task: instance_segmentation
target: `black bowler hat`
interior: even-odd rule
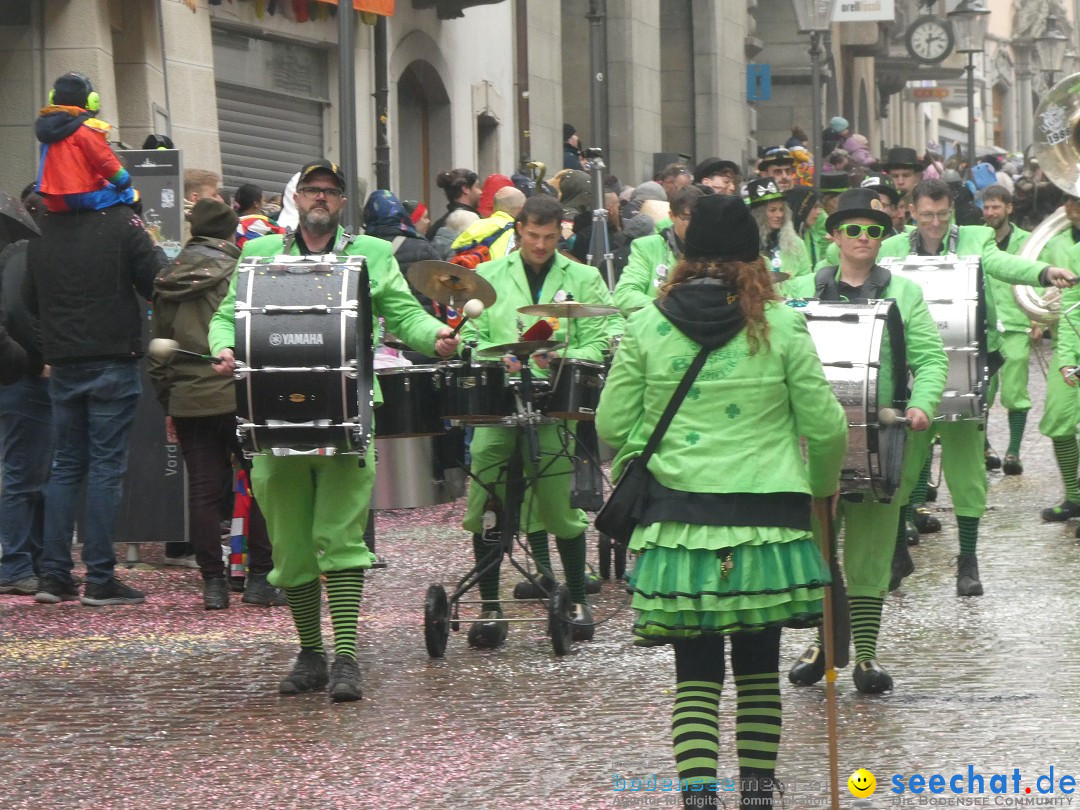
[[[323,171],[332,175],[342,191],[345,191],[347,187],[345,177],[338,164],[325,159],[320,159],[308,163],[301,169],[298,183],[304,182],[309,176],[317,171]]]
[[[711,258],[721,261],[737,261],[750,262],[756,260],[760,254],[758,227],[742,197],[731,195],[714,195],[700,198],[696,204],[684,238],[684,256],[689,259]]]
[[[884,210],[879,195],[875,190],[867,188],[859,188],[846,190],[838,198],[835,212],[829,216],[826,222],[826,231],[830,233],[845,221],[860,218],[868,218],[883,226],[887,233],[892,227],[892,219]]]
[[[724,172],[730,172],[737,178],[740,173],[737,165],[735,162],[717,157],[710,157],[699,163],[695,169],[694,174],[694,183],[702,183],[705,179]]]
[[[888,150],[886,158],[883,167],[886,171],[894,169],[910,169],[917,172],[921,172],[925,168],[924,164],[920,161],[915,150],[907,147],[895,147]]]
[[[748,183],[746,189],[746,201],[750,206],[754,206],[767,203],[776,200],[783,200],[783,194],[778,187],[773,179],[769,178],[757,178]]]
[[[876,191],[880,194],[885,194],[889,197],[892,204],[897,205],[901,199],[901,195],[892,180],[886,175],[878,173],[871,173],[866,176],[861,184],[861,188],[868,188]]]
[[[850,185],[850,178],[847,172],[840,172],[838,173],[822,173],[820,180],[820,191],[822,195],[829,194],[839,194],[849,189]]]

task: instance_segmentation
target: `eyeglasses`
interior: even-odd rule
[[[850,223],[839,226],[839,231],[848,237],[854,239],[859,238],[864,232],[871,239],[875,240],[880,239],[884,236],[885,228],[879,224],[858,224]]]
[[[944,222],[951,220],[952,215],[952,208],[942,211],[926,213],[915,212],[915,217],[919,222],[928,224],[935,221]]]
[[[315,199],[321,194],[325,195],[327,199],[339,199],[343,197],[344,193],[341,189],[332,187],[310,186],[310,185],[297,188],[299,193],[308,199]]]

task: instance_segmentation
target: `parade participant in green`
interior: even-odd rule
[[[1062,503],[1042,510],[1042,519],[1049,521],[1063,521],[1080,515],[1080,486],[1077,482],[1080,453],[1077,442],[1077,426],[1080,416],[1076,393],[1060,374],[1048,375],[1044,413],[1039,425],[1040,431],[1052,441],[1056,461],[1063,480],[1065,497]],[[1064,195],[1064,210],[1071,227],[1053,237],[1042,251],[1040,258],[1069,267],[1080,267],[1080,198],[1072,195]],[[1054,331],[1054,353],[1050,363],[1050,369],[1059,369],[1073,365],[1071,353],[1063,348],[1062,341],[1078,322],[1075,313],[1068,323],[1062,321]],[[1080,288],[1073,288],[1062,295],[1061,308],[1063,312],[1080,302]]]
[[[686,254],[662,289],[658,301],[630,317],[598,408],[596,425],[600,437],[617,450],[612,473],[616,478],[628,461],[640,455],[695,356],[706,350],[708,356],[648,463],[649,493],[629,547],[640,556],[629,583],[637,616],[633,631],[639,645],[674,644],[676,677],[672,738],[685,807],[717,807],[718,705],[725,675],[724,636],[729,636],[738,709],[736,740],[744,806],[772,808],[773,776],[780,736],[779,642],[781,626],[818,621],[828,572],[811,532],[811,497],[833,500],[848,436],[845,415],[826,381],[803,315],[776,299],[760,249],[756,224],[739,197],[717,195],[699,199],[686,236]],[[808,462],[804,462],[799,437],[806,438]]]
[[[951,224],[952,202],[949,186],[937,179],[921,181],[913,190],[910,211],[916,223],[915,230],[889,238],[883,244],[879,255],[893,257],[950,255],[979,258],[984,274],[1011,284],[1068,287],[1076,277],[1071,271],[1004,253],[998,249],[993,229],[983,226],[958,226]],[[976,552],[979,521],[986,508],[987,478],[985,464],[985,435],[983,421],[966,420],[949,422],[935,422],[933,432],[940,438],[943,472],[951,494],[958,524],[960,552],[958,559],[957,595],[982,595],[983,587],[979,578]],[[996,323],[997,319],[993,298],[986,296],[987,323]]]
[[[805,186],[797,185],[783,194],[784,198],[792,214],[792,225],[803,241],[812,268],[817,266],[819,258],[817,244],[813,234],[813,228],[821,217],[822,211],[819,195],[810,188]]]
[[[292,670],[280,683],[279,692],[290,695],[322,689],[329,681],[331,698],[336,702],[359,700],[362,696],[355,650],[358,617],[365,572],[375,560],[363,539],[375,476],[374,444],[370,445],[362,465],[351,455],[255,456],[251,477],[255,495],[263,510],[272,547],[273,568],[267,580],[285,591],[300,641],[300,651]],[[451,356],[459,344],[449,328],[426,313],[405,283],[388,242],[377,238],[347,235],[338,223],[345,198],[346,182],[337,165],[323,159],[305,165],[300,172],[295,200],[300,219],[298,230],[287,235],[269,235],[246,242],[241,257],[316,254],[366,255],[373,315],[382,318],[394,335],[414,349],[428,355]],[[234,273],[230,290],[210,322],[209,350],[224,360],[216,366],[220,374],[232,375],[234,368],[236,277]],[[335,659],[329,675],[321,630],[321,578],[325,575],[330,616],[334,632]],[[377,380],[375,402],[381,404]]]
[[[611,296],[597,269],[571,260],[556,251],[562,209],[553,198],[539,194],[526,201],[515,226],[520,250],[479,266],[476,271],[496,289],[498,299],[477,318],[469,320],[463,330],[463,339],[477,342],[477,349],[518,341],[533,321],[516,311],[526,305],[569,302],[610,304]],[[541,453],[540,476],[526,498],[524,512],[535,508],[537,515],[522,514],[522,522],[533,535],[536,520],[542,529],[555,536],[573,606],[574,639],[587,640],[593,636],[593,621],[585,590],[585,531],[589,520],[583,511],[570,506],[571,459],[563,453],[563,441],[558,424],[537,427]],[[463,527],[473,534],[473,547],[476,563],[483,569],[496,556],[496,565],[479,580],[483,619],[470,628],[469,643],[478,647],[499,646],[506,638],[506,622],[489,620],[502,618],[499,596],[499,566],[502,548],[484,537],[484,514],[491,496],[485,485],[495,485],[502,462],[515,450],[516,428],[477,426],[471,445],[471,471],[478,480],[470,485]],[[599,362],[610,344],[610,318],[599,318],[553,319],[553,340],[569,343],[562,356]],[[510,371],[518,370],[520,361],[536,363],[539,377],[547,374],[548,356],[509,360]],[[495,486],[497,497],[502,497],[505,481]],[[525,458],[526,470],[532,459]]]
[[[669,272],[682,257],[683,242],[695,203],[702,195],[702,191],[694,186],[688,186],[677,191],[671,203],[671,224],[658,233],[637,238],[631,244],[629,260],[614,290],[614,300],[624,316],[650,304],[656,297],[660,286],[666,282]]]
[[[989,351],[1000,351],[1004,363],[991,379],[988,395],[988,407],[992,405],[1000,387],[1002,404],[1007,409],[1010,438],[1003,465],[1005,475],[1018,475],[1023,473],[1020,450],[1028,414],[1032,404],[1028,391],[1028,370],[1031,341],[1041,339],[1041,329],[1034,325],[1016,302],[1011,286],[991,276],[986,279],[986,295],[994,299],[997,316],[997,322],[987,324],[988,346]],[[998,249],[1016,255],[1031,234],[1015,225],[1009,220],[1013,210],[1011,193],[1004,186],[992,185],[983,190],[983,219],[995,232],[995,239]]]
[[[841,500],[838,511],[844,527],[843,567],[850,606],[852,631],[856,654],[853,678],[859,692],[877,694],[892,689],[893,679],[878,662],[876,648],[884,599],[889,588],[894,550],[901,509],[921,467],[928,445],[930,424],[947,381],[948,363],[939,332],[916,282],[893,275],[875,262],[884,236],[891,228],[891,218],[875,189],[852,189],[839,196],[836,212],[828,218],[827,227],[840,254],[839,266],[821,268],[812,276],[798,280],[793,291],[803,297],[814,297],[827,301],[895,300],[903,322],[907,359],[915,378],[906,413],[913,434],[909,436],[902,485],[889,503]],[[820,639],[809,647],[789,672],[789,680],[798,685],[814,684],[824,676],[825,664]],[[907,553],[906,540],[895,547]],[[905,575],[913,570],[909,555]]]
[[[792,216],[783,194],[772,180],[755,179],[748,183],[746,191],[751,213],[758,227],[761,253],[772,271],[785,273],[791,278],[778,284],[781,294],[786,294],[786,285],[798,277],[812,273],[812,267],[804,244],[795,232],[792,222]]]

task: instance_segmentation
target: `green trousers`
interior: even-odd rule
[[[572,462],[568,456],[554,457],[563,450],[558,425],[544,425],[537,429],[542,458],[539,463],[540,477],[535,487],[530,489],[522,506],[521,529],[526,532],[545,531],[560,539],[571,539],[580,535],[588,527],[588,518],[582,510],[570,507],[570,492]],[[495,483],[500,476],[500,467],[514,450],[517,428],[477,427],[470,447],[472,472],[485,484]],[[474,481],[470,483],[465,516],[462,523],[464,529],[475,534],[483,532],[483,515],[489,496],[487,490]],[[526,470],[531,465],[526,444],[523,440],[521,452]],[[505,480],[496,483],[496,491],[500,500],[505,494]]]
[[[838,530],[843,530],[842,565],[847,592],[850,596],[884,598],[888,592],[893,554],[901,507],[905,506],[928,453],[933,427],[929,431],[909,432],[900,484],[890,503],[872,501],[854,502],[841,500],[837,515]]]
[[[999,388],[1002,405],[1009,411],[1023,411],[1030,410],[1032,405],[1028,390],[1029,374],[1030,338],[1027,332],[1008,331],[1000,334],[1000,350],[1004,359],[1004,364],[991,380],[988,395],[988,407],[993,405]]]
[[[1044,406],[1044,413],[1039,425],[1040,431],[1049,438],[1066,438],[1075,436],[1077,423],[1080,419],[1080,408],[1078,410],[1077,389],[1071,387],[1065,382],[1060,373],[1061,366],[1066,364],[1059,354],[1057,348],[1058,339],[1055,331],[1054,340],[1054,350],[1047,377],[1046,396]]]
[[[368,449],[365,467],[359,467],[357,456],[258,456],[253,459],[252,476],[253,491],[265,518],[272,549],[273,568],[268,577],[269,583],[282,588],[297,587],[319,578],[323,572],[370,567],[375,559],[363,539],[375,477],[374,442]]]

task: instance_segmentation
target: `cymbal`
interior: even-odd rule
[[[530,305],[518,308],[518,313],[541,317],[569,318],[582,317],[597,317],[613,315],[619,312],[617,307],[599,304],[590,304],[571,301],[560,303]]]
[[[509,354],[517,356],[525,356],[542,351],[550,351],[563,348],[568,344],[564,342],[549,340],[532,340],[501,344],[479,350],[478,354],[485,356],[501,356]]]
[[[468,300],[474,298],[479,299],[487,308],[496,302],[497,295],[493,286],[474,271],[449,262],[434,260],[423,260],[412,265],[407,272],[407,278],[414,289],[439,303],[462,305]]]

